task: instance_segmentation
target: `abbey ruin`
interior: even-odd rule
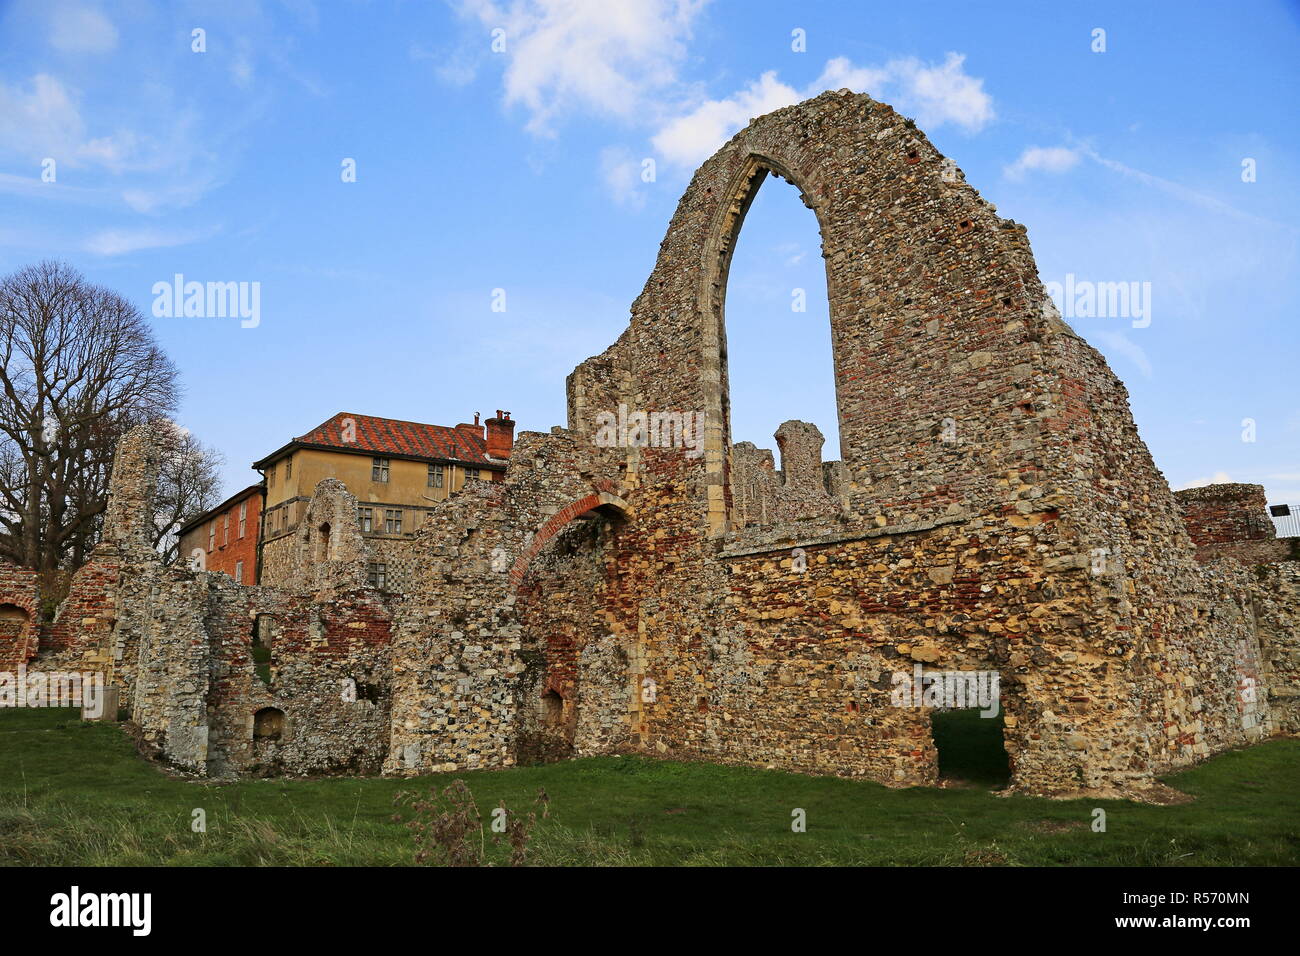
[[[899,787],[937,782],[929,708],[895,706],[893,675],[914,670],[997,672],[1014,790],[1031,794],[1141,796],[1159,775],[1225,749],[1300,730],[1300,560],[1272,535],[1252,485],[1173,494],[1136,430],[1124,388],[1100,355],[1062,321],[1043,289],[1023,226],[1001,218],[907,119],[867,96],[838,91],[759,117],[724,145],[690,180],[623,335],[568,376],[568,426],[519,434],[503,482],[481,482],[438,505],[418,538],[418,581],[402,594],[368,588],[356,500],[335,480],[319,483],[294,546],[289,583],[273,588],[159,563],[143,531],[158,452],[149,429],[138,429],[119,447],[105,535],[51,625],[35,627],[35,578],[20,568],[0,568],[0,605],[16,609],[0,638],[0,668],[75,666],[109,674],[143,741],[173,765],[201,774],[417,774],[595,754],[639,753],[868,778]],[[811,423],[787,422],[776,435],[782,457],[730,437],[724,299],[731,253],[750,202],[767,175],[792,182],[818,220],[826,263],[842,461],[822,461],[822,433]],[[596,441],[598,430],[622,407],[631,410],[628,441]],[[671,432],[702,420],[701,454]]]

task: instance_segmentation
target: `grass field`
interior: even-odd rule
[[[533,767],[406,779],[253,780],[222,784],[174,779],[142,760],[118,726],[81,723],[71,711],[0,711],[0,864],[19,865],[401,865],[412,862],[411,835],[392,819],[394,794],[465,779],[485,816],[502,798],[512,810],[530,811],[540,787],[549,795],[549,814],[534,830],[529,863],[564,865],[907,865],[1294,865],[1300,861],[1300,740],[1279,740],[1223,755],[1165,781],[1197,799],[1178,806],[1147,806],[1118,801],[1064,801],[994,796],[980,786],[978,766],[962,788],[892,790],[873,783],[712,765],[607,757]],[[1091,831],[1093,808],[1107,811],[1106,833]],[[806,810],[807,832],[791,832],[792,810]],[[207,833],[191,832],[192,810],[205,810]],[[507,850],[487,844],[490,858],[504,861]]]

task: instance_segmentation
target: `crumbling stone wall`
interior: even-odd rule
[[[144,741],[175,766],[209,775],[377,773],[388,748],[392,663],[389,652],[395,595],[364,587],[366,554],[353,498],[338,481],[323,481],[306,509],[309,519],[289,558],[299,573],[291,589],[236,585],[227,575],[161,565],[133,508],[149,500],[159,459],[157,426],[143,426],[129,433],[117,450],[110,492],[108,534],[72,579],[70,593],[41,639],[40,666],[100,671],[125,690],[124,702]],[[269,682],[259,677],[254,644],[270,643]],[[259,713],[275,713],[275,735],[260,735],[255,725]]]
[[[0,559],[0,671],[13,671],[36,655],[38,647],[39,604],[40,600],[38,578],[35,571]]]
[[[526,758],[568,751],[574,683],[560,668],[550,669],[552,655],[565,660],[592,635],[584,623],[582,633],[566,641],[564,633],[575,621],[547,619],[548,633],[525,632],[518,614],[515,590],[546,564],[546,556],[571,537],[564,530],[583,516],[601,509],[620,511],[621,502],[610,494],[618,464],[613,453],[560,427],[548,434],[525,432],[518,436],[504,482],[480,482],[437,505],[416,540],[428,561],[416,586],[407,593],[395,619],[392,745],[384,770],[393,773],[515,765],[522,732]],[[548,693],[561,697],[559,720],[542,728]],[[552,607],[563,618],[564,608]]]
[[[919,670],[997,675],[1014,790],[1044,794],[1143,795],[1165,771],[1296,725],[1298,585],[1293,561],[1251,571],[1236,561],[1199,562],[1178,504],[1137,433],[1124,388],[1099,354],[1062,321],[1040,283],[1023,226],[1001,219],[910,122],[871,98],[840,91],[757,118],[700,168],[682,198],[624,334],[568,377],[568,427],[519,435],[503,482],[479,483],[434,507],[414,542],[413,585],[402,598],[363,587],[367,556],[350,494],[324,481],[307,509],[288,590],[238,587],[224,577],[160,568],[140,553],[131,515],[116,505],[102,567],[104,614],[88,597],[68,606],[90,624],[65,643],[88,647],[101,621],[111,625],[137,722],[170,759],[208,773],[349,772],[424,773],[624,750],[871,778],[893,785],[933,784],[939,771],[928,700],[908,703],[892,692]],[[723,306],[731,251],[753,193],[769,174],[792,181],[819,222],[826,267],[843,461],[823,463],[817,426],[790,421],[777,432],[783,459],[731,438]],[[702,421],[702,442],[669,442],[607,426],[630,415]],[[122,469],[126,500],[138,500],[148,478],[149,448],[134,444]],[[269,685],[256,676],[252,634],[272,650]],[[347,677],[366,686],[367,710],[334,689]]]
[[[1252,592],[1252,613],[1259,637],[1259,680],[1256,686],[1242,688],[1255,697],[1266,698],[1269,731],[1300,735],[1300,562],[1291,561],[1254,568],[1251,573],[1257,583]]]
[[[1175,496],[1189,534],[1195,546],[1197,560],[1205,562],[1220,557],[1228,557],[1249,565],[1300,559],[1300,552],[1294,539],[1277,539],[1275,527],[1267,512],[1267,501],[1262,484],[1222,483],[1175,492]]]
[[[678,206],[649,279],[618,342],[569,376],[567,442],[597,444],[601,419],[617,409],[702,411],[706,421],[703,456],[667,446],[600,448],[602,471],[626,509],[600,533],[555,535],[523,578],[459,577],[432,602],[473,615],[479,636],[517,639],[527,698],[555,690],[564,702],[552,734],[581,754],[617,747],[821,772],[861,774],[895,784],[933,783],[938,769],[927,708],[892,704],[893,675],[913,669],[992,671],[1000,675],[1014,788],[1038,793],[1130,794],[1149,788],[1158,773],[1260,737],[1272,720],[1267,701],[1245,702],[1239,690],[1250,680],[1267,680],[1268,647],[1248,610],[1252,584],[1236,571],[1200,567],[1172,494],[1135,430],[1124,389],[1101,357],[1063,322],[1040,284],[1023,226],[1001,219],[909,121],[867,97],[841,91],[758,118],[700,168]],[[843,462],[822,465],[811,425],[785,428],[789,478],[775,472],[770,454],[730,439],[723,306],[731,249],[755,189],[771,173],[794,183],[819,222],[827,271]],[[502,496],[434,519],[463,540],[490,524],[506,547],[546,513],[510,508],[508,492],[547,444],[516,448]],[[520,705],[510,720],[529,737],[538,721]],[[801,502],[780,500],[791,485],[816,491]],[[428,684],[410,689],[416,697],[437,697]],[[449,582],[440,565],[429,578]]]

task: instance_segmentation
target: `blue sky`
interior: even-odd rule
[[[1174,488],[1215,480],[1263,482],[1271,500],[1300,503],[1299,175],[1300,11],[1296,3],[822,3],[539,0],[486,2],[184,2],[0,1],[0,273],[46,257],[61,258],[137,303],[182,371],[186,394],[179,421],[227,456],[227,493],[256,479],[246,465],[341,410],[450,425],[504,407],[528,430],[564,423],[564,375],[617,337],[649,272],[672,211],[695,166],[751,117],[829,88],[852,87],[889,102],[916,121],[1002,215],[1026,224],[1043,280],[1150,283],[1150,320],[1085,316],[1070,319],[1127,383],[1140,432]],[[727,294],[734,438],[770,446],[776,425],[794,416],[818,422],[837,458],[824,273],[814,218],[787,184],[774,180],[762,188],[740,237]],[[260,283],[260,319],[153,317],[154,283],[185,280]],[[792,290],[806,289],[807,312],[792,312]],[[356,160],[356,182],[343,182],[343,160]],[[495,289],[505,290],[505,312],[492,311]],[[205,52],[194,52],[193,30],[203,29]]]

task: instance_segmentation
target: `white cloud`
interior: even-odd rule
[[[974,133],[994,119],[993,98],[983,89],[983,81],[965,72],[965,55],[950,51],[940,63],[927,63],[915,57],[895,58],[880,66],[859,66],[843,56],[828,60],[816,81],[801,90],[778,78],[776,71],[766,71],[726,97],[707,98],[679,76],[693,24],[708,0],[639,0],[629,3],[600,0],[457,0],[458,10],[482,32],[455,57],[447,58],[439,72],[445,82],[459,86],[473,79],[480,64],[496,57],[488,52],[495,39],[504,43],[504,98],[507,105],[523,105],[529,114],[527,129],[536,134],[551,135],[558,120],[568,112],[585,111],[651,127],[653,147],[669,165],[696,166],[752,118],[831,89],[850,88],[889,103],[929,129],[952,124]],[[615,162],[606,154],[600,161],[605,183],[622,202],[631,198],[625,162]],[[422,59],[434,56],[420,47],[411,47],[411,58]]]
[[[71,92],[53,76],[43,73],[34,75],[26,88],[0,85],[0,143],[4,143],[10,151],[22,154],[27,160],[39,160],[46,156],[53,156],[72,163],[83,148],[84,124]]]
[[[965,55],[949,52],[941,65],[927,65],[914,57],[892,60],[881,71],[865,70],[855,71],[845,67],[851,77],[860,72],[862,82],[870,84],[877,74],[884,73],[877,81],[881,91],[879,95],[866,86],[854,89],[859,92],[867,92],[906,113],[914,113],[913,118],[924,128],[933,128],[952,123],[970,132],[978,132],[995,117],[992,99],[983,89],[983,80],[972,77],[964,72]],[[828,63],[828,74],[834,62]]]
[[[652,138],[653,148],[669,162],[685,166],[698,165],[752,118],[799,101],[800,95],[795,89],[777,80],[775,71],[769,71],[745,88],[725,99],[705,101],[690,112],[667,123]]]
[[[1184,484],[1179,490],[1203,487],[1213,484],[1231,483],[1232,479],[1227,472],[1221,471],[1216,471],[1212,477],[1204,477],[1195,479]]]
[[[953,123],[972,133],[980,129],[995,117],[991,98],[983,89],[983,81],[964,73],[964,55],[949,53],[941,65],[927,65],[915,58],[893,59],[881,67],[858,66],[842,56],[828,61],[818,79],[801,91],[779,80],[775,71],[768,71],[729,97],[701,102],[691,110],[664,123],[651,141],[667,161],[686,167],[700,164],[754,117],[817,95],[828,89],[847,89],[866,93],[910,115],[923,127],[934,128]]]
[[[53,21],[50,42],[57,49],[66,53],[105,53],[117,48],[118,32],[112,23],[99,11],[90,7],[70,4],[61,4],[53,7]]]
[[[549,135],[558,116],[571,109],[584,109],[629,120],[645,113],[647,96],[672,87],[678,82],[678,68],[685,55],[685,39],[705,0],[639,0],[633,3],[613,3],[608,0],[518,0],[502,5],[490,0],[460,0],[460,12],[479,21],[486,30],[503,29],[505,45],[505,100],[508,105],[523,105],[529,112],[528,130]],[[482,41],[486,47],[490,41],[486,34]]]
[[[82,246],[87,252],[102,256],[116,256],[146,249],[174,247],[187,244],[205,238],[203,234],[191,232],[185,233],[146,228],[144,229],[110,229],[101,231],[88,238]]]
[[[1040,171],[1058,174],[1069,170],[1079,163],[1080,155],[1078,151],[1064,147],[1040,147],[1034,146],[1025,149],[1015,162],[1004,167],[1003,172],[1006,177],[1015,180],[1022,179],[1027,172]]]

